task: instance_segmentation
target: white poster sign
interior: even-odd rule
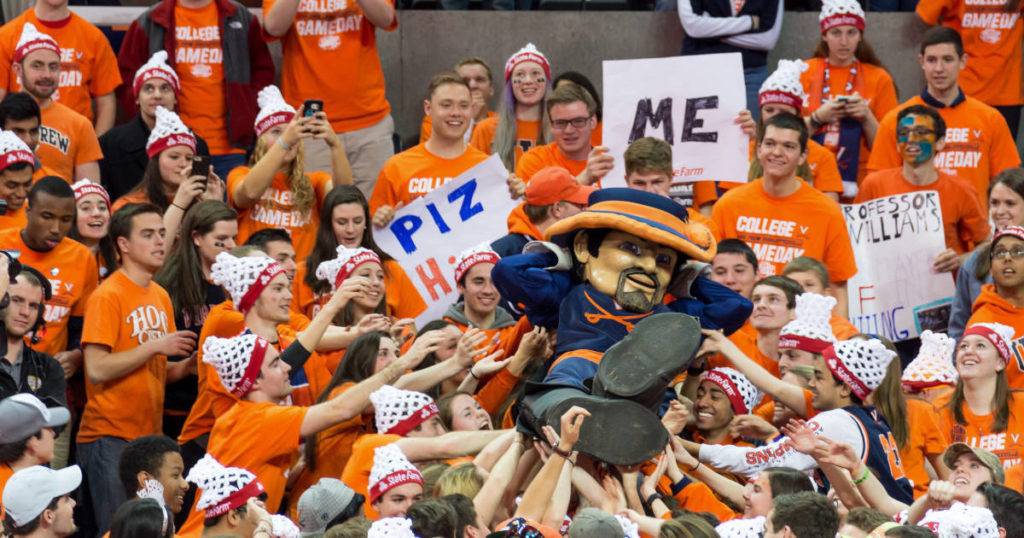
[[[893,341],[900,341],[916,337],[924,330],[943,331],[947,328],[955,282],[950,273],[934,273],[931,268],[933,259],[946,248],[938,193],[934,191],[921,191],[874,199],[861,204],[842,205],[859,272],[848,281],[849,319],[863,333],[881,335]]]
[[[603,96],[604,102],[602,136],[603,143],[615,158],[615,167],[602,181],[602,186],[624,186],[625,169],[622,156],[632,141],[648,136],[664,139],[673,147],[673,185],[702,181],[746,182],[748,170],[748,138],[734,121],[740,111],[747,108],[741,54],[735,53],[662,58],[603,61]]]
[[[417,319],[417,325],[421,326],[428,321],[440,318],[448,307],[455,302],[459,295],[454,280],[455,257],[463,250],[485,243],[489,243],[507,234],[507,218],[518,202],[510,197],[507,185],[508,172],[496,154],[438,188],[398,210],[390,224],[384,228],[374,230],[374,238],[379,246],[398,261],[408,274],[428,307]]]

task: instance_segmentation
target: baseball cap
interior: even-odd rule
[[[40,399],[29,393],[19,393],[0,401],[0,443],[6,444],[23,440],[35,434],[45,427],[53,428],[66,425],[70,418],[70,413],[66,408],[62,407],[47,408]]]
[[[7,514],[17,526],[22,526],[39,516],[55,498],[69,494],[80,486],[82,479],[82,472],[77,464],[60,470],[54,470],[47,467],[36,465],[15,472],[7,482],[3,490],[2,503]]]
[[[586,508],[577,513],[568,529],[568,537],[573,538],[620,538],[624,535],[622,527],[613,515],[596,508]]]
[[[297,503],[298,518],[303,537],[318,536],[325,532],[328,524],[342,512],[351,502],[355,494],[354,490],[338,479],[324,477],[304,492]]]
[[[560,201],[566,201],[581,205],[587,205],[590,194],[596,190],[594,187],[581,185],[576,180],[565,168],[550,166],[541,169],[532,176],[526,188],[524,197],[527,204],[537,206],[550,205]]]
[[[955,462],[962,454],[971,454],[991,471],[994,483],[1003,484],[1005,480],[1005,473],[1001,462],[998,457],[991,452],[983,449],[971,447],[964,443],[954,443],[947,447],[943,455],[943,462],[948,468],[952,469]]]

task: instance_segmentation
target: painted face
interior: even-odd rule
[[[614,298],[622,308],[635,312],[647,312],[662,301],[679,253],[669,248],[624,232],[613,230],[607,234],[595,257],[587,249],[585,232],[578,234],[574,242],[574,249],[578,260],[584,264],[584,278],[599,291]]]
[[[991,249],[991,275],[993,280],[998,287],[1004,289],[1018,289],[1024,285],[1024,241],[1012,236],[1002,237]]]
[[[724,391],[716,384],[709,381],[702,381],[698,387],[694,403],[695,425],[698,431],[704,432],[721,429],[727,426],[734,416],[730,401]]]
[[[366,216],[360,203],[343,203],[334,207],[332,211],[332,227],[337,243],[349,248],[355,248],[360,246],[366,229]]]
[[[474,397],[464,394],[458,394],[450,401],[452,426],[452,431],[467,431],[492,430],[491,418]]]
[[[935,130],[934,118],[921,114],[908,114],[901,119],[897,128],[897,148],[904,162],[913,166],[918,166],[933,159],[936,153],[936,145],[938,141]]]
[[[991,470],[972,454],[964,452],[954,462],[950,479],[954,487],[954,498],[963,502],[968,501],[976,491],[978,486],[993,479]]]
[[[415,483],[408,483],[393,488],[387,491],[378,498],[372,505],[378,512],[381,518],[396,517],[404,517],[409,507],[414,503],[422,499],[423,495],[423,485]]]
[[[780,374],[784,375],[791,367],[799,365],[813,366],[821,357],[810,352],[794,349],[785,349],[780,351],[778,363]]]
[[[1001,183],[996,183],[991,190],[989,198],[989,215],[997,230],[1013,225],[1020,225],[1024,224],[1024,199],[1012,189]]]
[[[216,222],[210,232],[203,234],[193,234],[193,242],[198,250],[203,263],[208,266],[212,264],[219,253],[228,251],[236,247],[235,241],[238,231],[237,220],[226,220]]]
[[[671,185],[671,178],[663,172],[652,171],[642,172],[635,171],[626,178],[626,182],[628,187],[665,196],[669,196]]]
[[[961,380],[989,378],[995,376],[1001,371],[1005,369],[1005,363],[995,347],[989,340],[979,335],[972,335],[963,336],[958,344],[954,362],[957,371]]]
[[[512,91],[516,102],[523,105],[536,105],[543,99],[547,88],[547,78],[542,66],[538,63],[528,61],[516,65],[511,74]]]
[[[392,338],[381,337],[378,352],[374,365],[374,374],[377,374],[393,362],[398,356],[398,347]]]
[[[767,472],[761,472],[755,479],[747,484],[744,488],[743,496],[744,500],[744,505],[743,518],[751,518],[767,515],[772,507],[772,496],[769,475]]]
[[[88,194],[76,202],[77,211],[76,224],[78,232],[83,238],[98,241],[108,234],[111,215],[106,201],[99,194]]]

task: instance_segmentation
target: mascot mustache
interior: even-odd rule
[[[616,301],[626,310],[637,312],[646,312],[653,308],[656,303],[660,301],[663,295],[662,288],[657,274],[646,271],[637,267],[624,270],[620,273],[615,296]],[[650,286],[652,290],[650,296],[641,291],[625,291],[626,282],[632,282],[634,286]]]

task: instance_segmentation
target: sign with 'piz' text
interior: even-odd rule
[[[841,205],[857,264],[858,273],[847,282],[849,319],[861,333],[881,335],[895,342],[917,337],[923,331],[946,332],[955,285],[951,273],[937,273],[932,270],[932,263],[936,256],[946,249],[943,223],[938,191],[918,191],[873,199],[860,204]]]
[[[604,100],[602,138],[604,144],[615,158],[615,167],[602,181],[603,186],[625,186],[624,152],[633,141],[645,137],[655,137],[667,141],[672,147],[673,185],[702,181],[746,182],[748,170],[748,138],[734,121],[741,110],[747,109],[741,55],[736,53],[661,58],[603,61],[603,96]]]
[[[518,203],[510,197],[507,185],[508,172],[496,154],[442,186],[415,200],[397,211],[394,218],[386,228],[374,229],[374,238],[380,247],[398,261],[408,274],[427,306],[426,310],[417,318],[417,325],[440,318],[459,296],[454,277],[456,257],[463,250],[496,240],[507,234],[507,217]]]

